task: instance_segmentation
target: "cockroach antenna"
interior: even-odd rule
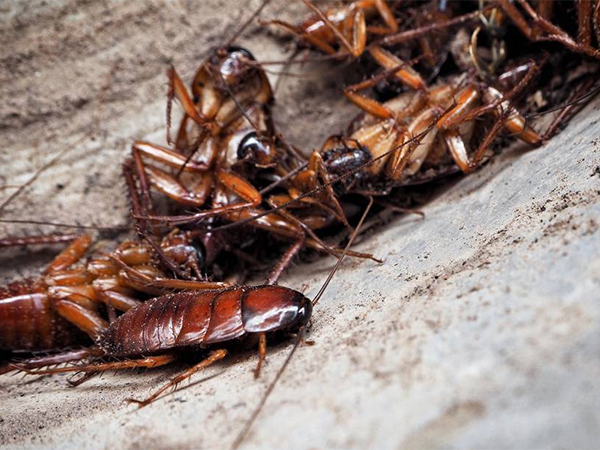
[[[289,364],[293,356],[303,339],[306,328],[302,327],[299,332],[292,349],[279,369],[275,377],[269,385],[262,397],[259,403],[230,447],[231,450],[237,450],[244,441],[275,387],[281,377]],[[345,247],[341,256],[316,295],[312,301],[313,306],[318,303],[332,279],[334,275],[340,267],[349,249],[358,235],[371,208],[374,202],[372,197],[369,197],[369,202],[358,224]]]
[[[264,0],[261,5],[243,24],[226,43],[225,47],[229,46],[239,38],[239,37],[263,10],[272,0]]]

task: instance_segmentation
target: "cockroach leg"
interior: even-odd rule
[[[247,181],[231,172],[219,169],[216,172],[217,181],[227,189],[233,192],[245,201],[216,207],[190,215],[178,216],[137,216],[137,218],[159,222],[174,224],[183,224],[197,222],[204,219],[221,215],[226,215],[238,211],[258,206],[262,202],[262,197],[258,191]]]
[[[53,303],[53,308],[59,315],[73,324],[86,333],[95,341],[100,337],[103,331],[107,328],[108,324],[99,314],[84,307],[74,302],[67,300],[59,300]]]
[[[158,162],[169,166],[176,169],[181,169],[183,166],[183,171],[188,172],[204,172],[208,170],[212,161],[205,163],[196,163],[191,161],[187,161],[186,157],[180,153],[159,145],[143,141],[135,141],[132,147],[132,154],[138,153],[142,156],[152,159]]]
[[[396,78],[407,86],[414,90],[420,91],[424,91],[428,88],[426,83],[417,71],[416,71],[407,63],[392,53],[379,46],[372,46],[369,50],[370,54],[379,65],[385,69],[392,70],[398,67],[398,66],[403,67],[396,72],[393,72]]]
[[[170,90],[173,96],[169,100],[170,102],[173,97],[179,100],[187,116],[200,125],[204,125],[206,123],[207,119],[201,116],[194,103],[183,82],[177,73],[177,72],[173,66],[171,66],[167,73],[169,81]]]
[[[334,55],[337,53],[335,49],[325,41],[322,39],[309,33],[305,33],[302,29],[294,25],[287,22],[275,19],[270,20],[262,20],[258,22],[263,26],[274,25],[281,27],[297,36],[308,43],[313,45],[320,50],[325,53],[330,55]]]
[[[267,346],[266,333],[262,332],[258,334],[259,342],[259,347],[258,360],[257,365],[254,371],[254,378],[256,379],[259,377],[261,369],[266,357]]]
[[[394,76],[396,79],[407,76],[404,68],[411,64],[403,61],[401,64],[385,70],[383,73],[375,75],[369,79],[353,85],[347,86],[343,92],[347,99],[368,113],[376,117],[384,119],[389,118],[395,118],[395,113],[381,103],[375,100],[358,93],[362,90],[372,87],[382,80]]]
[[[342,207],[339,202],[329,181],[329,176],[321,155],[317,152],[313,152],[310,159],[308,170],[311,170],[318,174],[324,183],[326,195],[337,213],[337,216],[350,231],[353,231],[346,218]]]
[[[89,357],[96,356],[102,352],[95,349],[79,349],[57,354],[35,358],[21,360],[8,364],[9,371],[16,370],[25,370],[23,369],[32,370],[38,368],[62,364],[70,362],[79,361]]]
[[[15,363],[15,367],[31,375],[46,375],[58,373],[78,372],[89,373],[103,372],[109,370],[123,370],[135,368],[153,368],[169,364],[177,359],[175,355],[160,355],[145,357],[144,358],[93,364],[79,365],[64,367],[45,369],[29,369]]]
[[[368,32],[374,34],[386,35],[398,32],[399,28],[398,24],[395,18],[393,13],[385,0],[376,0],[372,1],[366,0],[361,3],[373,3],[378,12],[386,26],[382,27],[368,26],[367,29]]]
[[[541,138],[541,142],[546,142],[555,135],[559,128],[567,122],[590,101],[595,97],[594,93],[586,97],[584,93],[592,87],[595,82],[595,79],[591,78],[581,84],[570,97],[570,99],[567,105],[561,109],[560,113],[557,115],[544,133]],[[586,101],[580,101],[583,94]]]
[[[600,59],[600,50],[593,47],[589,44],[582,40],[577,41],[572,38],[563,30],[550,22],[544,17],[538,14],[529,4],[526,0],[516,0],[533,22],[533,27],[528,24],[524,16],[514,4],[509,0],[499,0],[499,5],[526,37],[533,41],[546,41],[559,42],[564,46],[577,53],[581,53],[596,59]],[[584,28],[580,28],[579,33],[583,39],[587,39],[588,32],[587,28],[586,19],[581,16],[585,13],[589,14],[588,8],[585,1],[579,1],[578,12],[580,25]],[[587,19],[589,22],[589,15]]]
[[[390,46],[402,43],[425,35],[437,30],[448,28],[457,25],[473,20],[478,19],[482,13],[494,8],[494,5],[489,5],[480,10],[468,13],[448,20],[436,22],[413,29],[394,34],[389,35],[383,38],[380,42],[381,45]]]
[[[277,284],[278,280],[286,269],[291,263],[293,259],[303,247],[305,243],[305,238],[303,235],[298,241],[291,246],[281,258],[277,264],[273,269],[270,274],[266,283],[266,284],[270,285]]]
[[[170,388],[175,387],[183,381],[214,363],[222,359],[227,355],[227,351],[223,349],[214,351],[204,360],[175,377],[170,381],[151,395],[151,396],[143,400],[130,398],[125,400],[129,403],[136,403],[140,408],[146,406],[155,400],[164,392]],[[173,358],[159,365],[169,363],[175,358],[171,356],[164,356],[161,358]]]
[[[51,274],[58,272],[67,268],[82,258],[89,248],[91,244],[91,236],[84,234],[79,237],[70,244],[69,246],[56,256],[46,269],[46,273]]]
[[[73,375],[73,376],[68,378],[67,381],[71,387],[77,387],[79,386],[85,382],[98,375],[101,372],[87,372],[89,373],[82,374],[80,377],[76,378],[77,374]]]

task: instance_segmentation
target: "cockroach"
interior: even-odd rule
[[[167,389],[178,384],[198,371],[227,356],[226,346],[258,339],[259,347],[259,362],[256,370],[258,374],[266,353],[266,334],[278,331],[292,332],[305,325],[311,317],[312,303],[299,292],[279,286],[266,285],[253,287],[242,286],[216,291],[190,291],[162,296],[146,302],[142,305],[125,313],[105,328],[96,341],[102,358],[118,358],[122,360],[103,363],[36,371],[35,373],[80,372],[85,373],[141,367],[151,368],[167,364],[177,359],[177,352],[184,350],[210,351],[208,357],[176,377],[145,400],[135,401],[141,406],[149,404]],[[18,364],[18,368],[25,369],[29,366],[27,361]]]

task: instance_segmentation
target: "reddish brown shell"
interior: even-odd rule
[[[204,347],[239,338],[248,333],[266,332],[289,328],[300,320],[308,320],[311,312],[311,302],[299,292],[281,286],[263,286],[251,287],[242,286],[224,290],[185,292],[167,295],[151,300],[138,307],[127,312],[110,325],[102,340],[101,345],[109,355],[120,356],[146,355],[160,353],[177,348],[195,346]]]
[[[61,317],[52,309],[50,300],[42,283],[29,279],[8,284],[10,285],[0,288],[0,350],[19,351],[34,351],[50,350],[62,348],[85,341],[85,335],[78,330],[66,320]]]

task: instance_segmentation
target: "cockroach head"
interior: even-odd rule
[[[243,47],[237,46],[230,46],[226,48],[227,53],[231,56],[239,57],[242,56],[250,60],[256,61],[256,59],[252,53],[250,51]]]
[[[243,301],[242,313],[245,331],[252,333],[280,331],[293,332],[306,325],[310,319],[312,312],[312,302],[299,292],[280,286],[259,286],[246,292]]]
[[[276,155],[277,155],[274,143],[270,137],[260,135],[253,131],[245,136],[240,142],[237,151],[237,157],[240,162],[248,162],[253,164],[258,167],[264,168],[274,166]]]
[[[246,76],[249,71],[255,70],[255,64],[251,64],[257,61],[249,50],[236,46],[229,46],[229,47],[218,49],[213,55],[210,61],[212,65],[216,68],[225,82],[230,85],[238,83]]]

